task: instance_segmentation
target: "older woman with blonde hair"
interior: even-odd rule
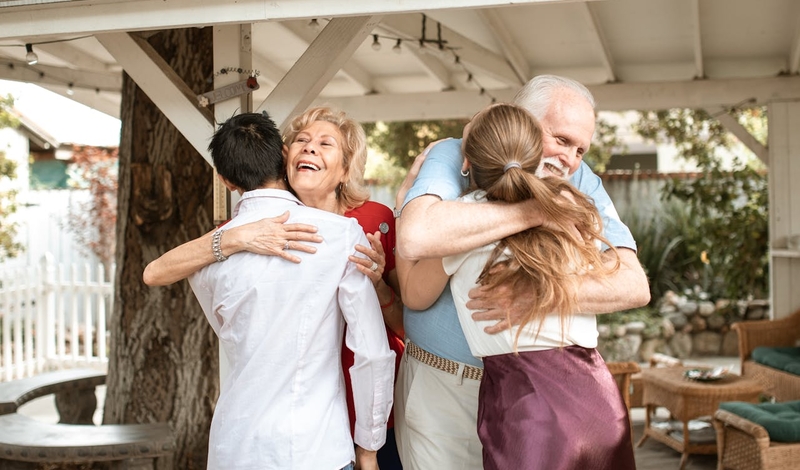
[[[404,347],[403,312],[394,259],[395,227],[392,209],[369,200],[369,192],[363,183],[367,155],[366,138],[362,127],[343,112],[324,107],[314,107],[294,118],[284,133],[284,153],[287,180],[291,189],[305,205],[356,219],[363,228],[370,243],[369,247],[358,245],[353,248],[367,257],[351,256],[350,260],[372,280],[381,306],[390,347],[395,352],[398,366]],[[314,246],[305,243],[321,242],[315,227],[302,224],[283,224],[289,218],[287,213],[280,217],[267,219],[226,230],[222,227],[173,249],[147,265],[143,275],[144,282],[150,286],[166,285],[181,280],[208,264],[222,261],[240,251],[277,256],[293,262],[301,262],[291,251],[314,253]],[[393,434],[393,416],[390,416],[387,442],[378,454],[378,462],[381,470],[401,469]],[[349,370],[353,363],[353,353],[343,346],[342,361],[352,432],[355,420]],[[215,243],[212,235],[220,231]],[[212,241],[217,249],[212,251]]]

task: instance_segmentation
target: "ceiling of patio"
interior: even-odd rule
[[[362,121],[465,117],[492,100],[508,100],[527,79],[544,72],[569,76],[591,87],[601,109],[642,109],[675,106],[733,106],[751,99],[760,102],[776,98],[796,99],[800,92],[800,2],[793,0],[601,0],[589,1],[535,0],[515,2],[484,0],[327,1],[313,0],[256,1],[164,0],[0,0],[0,78],[37,84],[112,115],[119,116],[121,68],[92,35],[112,31],[141,31],[220,24],[252,23],[253,68],[259,72],[260,89],[253,94],[256,103],[263,101],[319,33],[309,23],[316,18],[321,27],[336,16],[383,15],[375,30],[381,48],[375,51],[371,34],[321,92],[316,102],[337,105]],[[25,43],[32,43],[40,62],[27,65]]]

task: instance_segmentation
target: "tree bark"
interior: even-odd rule
[[[204,469],[206,465],[209,429],[214,406],[219,392],[217,340],[186,280],[164,288],[149,288],[141,281],[145,265],[168,250],[213,228],[212,199],[212,169],[135,83],[125,74],[123,81],[121,112],[122,130],[120,145],[115,300],[115,308],[110,324],[110,351],[104,424],[163,422],[171,423],[176,436],[177,451],[172,464],[162,462],[161,468]],[[198,94],[208,91],[213,75],[212,48],[212,28],[160,31],[147,39],[190,88]]]

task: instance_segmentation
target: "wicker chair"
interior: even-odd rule
[[[715,412],[713,422],[717,436],[718,458],[718,470],[785,470],[797,467],[800,460],[800,443],[786,443],[770,441],[770,437],[764,427],[730,412],[720,409]]]
[[[632,419],[630,415],[631,403],[631,378],[632,374],[639,373],[641,370],[639,366],[636,362],[609,362],[607,365],[609,370],[616,381],[623,398],[623,400],[628,411],[631,433],[631,439],[633,443],[633,428]]]
[[[756,380],[764,385],[766,393],[780,402],[800,399],[800,376],[757,363],[751,359],[752,351],[758,346],[781,347],[787,347],[796,346],[800,338],[800,309],[788,317],[775,320],[763,320],[734,323],[731,328],[738,332],[739,348],[742,375]]]

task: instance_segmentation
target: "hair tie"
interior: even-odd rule
[[[521,163],[513,161],[515,162],[510,162],[504,165],[503,170],[505,174],[509,169],[513,168],[517,168],[521,169],[522,168]]]

